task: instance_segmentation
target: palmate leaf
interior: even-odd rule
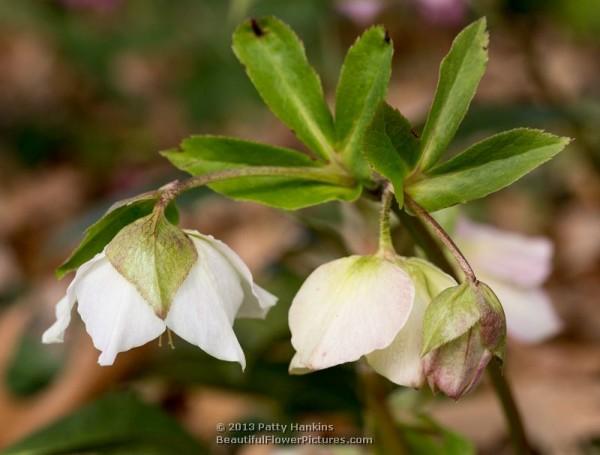
[[[249,20],[241,24],[233,34],[233,49],[236,56],[245,67],[248,75],[264,101],[278,118],[295,132],[298,138],[321,159],[328,160],[334,155],[335,135],[332,117],[325,101],[320,80],[317,74],[308,62],[303,45],[291,28],[277,18],[268,17],[257,20]]]
[[[217,136],[192,136],[182,142],[180,149],[161,152],[176,167],[193,175],[200,175],[219,170],[256,166],[301,167],[312,169],[323,169],[323,164],[313,160],[298,151],[232,138]],[[246,176],[211,184],[210,188],[234,199],[252,201],[287,210],[293,210],[333,200],[355,200],[359,195],[361,190],[359,185],[348,187],[317,181],[306,178],[274,176]]]
[[[342,67],[336,93],[336,106],[335,124],[338,150],[342,155],[343,162],[358,176],[365,179],[369,174],[369,167],[363,155],[363,136],[380,103],[385,97],[391,73],[391,65],[393,53],[393,45],[389,36],[383,27],[377,26],[369,29],[360,36],[349,50]]]
[[[475,94],[478,84],[484,73],[487,61],[487,55],[488,35],[486,31],[486,19],[482,18],[465,28],[455,39],[449,52],[442,62],[436,92],[422,135],[420,169],[425,171],[435,165],[452,140],[467,111],[471,101]]]
[[[490,137],[474,145],[465,151],[444,163],[435,167],[425,176],[407,186],[405,190],[414,200],[429,211],[434,211],[482,197],[506,187],[556,155],[570,142],[569,138],[560,137],[538,130],[522,128],[508,131]]]

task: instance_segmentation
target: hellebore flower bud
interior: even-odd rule
[[[75,303],[95,346],[101,353],[98,361],[102,365],[112,365],[118,353],[144,344],[159,336],[168,328],[187,341],[196,345],[212,356],[223,360],[236,361],[245,366],[244,355],[232,328],[235,317],[264,317],[277,299],[254,283],[249,269],[235,253],[222,242],[194,231],[183,231],[168,222],[161,211],[156,211],[123,228],[104,250],[79,268],[63,299],[56,306],[56,321],[43,335],[43,343],[63,342],[64,333],[70,322],[72,309]]]
[[[478,382],[492,357],[503,358],[506,333],[506,322],[502,307],[497,297],[486,284],[480,282],[476,284],[466,283],[447,289],[435,298],[425,313],[423,354],[424,358],[424,372],[433,391],[439,390],[456,400],[472,389]]]

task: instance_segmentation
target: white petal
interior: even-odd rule
[[[476,273],[486,274],[500,280],[510,282],[525,287],[532,287],[540,285],[550,274],[552,265],[553,244],[545,237],[530,237],[515,233],[500,230],[491,226],[475,223],[465,218],[461,218],[457,223],[456,234],[456,241],[473,267]]]
[[[255,284],[251,273],[247,266],[237,254],[229,246],[209,235],[204,235],[192,230],[184,231],[193,238],[200,238],[216,249],[230,264],[239,275],[244,293],[244,299],[236,317],[249,318],[264,318],[271,307],[275,305],[278,299],[272,294]]]
[[[423,324],[423,319],[428,302],[417,294],[409,319],[390,345],[383,349],[375,351],[367,356],[367,361],[374,370],[396,384],[411,387],[421,387],[424,379],[421,355]]]
[[[553,307],[549,296],[541,289],[526,289],[513,286],[483,276],[480,278],[489,285],[497,295],[504,309],[506,317],[508,335],[520,341],[528,343],[535,343],[543,341],[559,333],[562,328],[562,322]]]
[[[177,292],[167,315],[166,322],[167,326],[183,339],[197,346],[209,354],[219,359],[239,362],[245,369],[245,357],[232,328],[234,317],[242,301],[242,290],[236,276],[224,258],[208,245],[199,245],[199,261],[194,265],[186,279]],[[195,244],[204,242],[201,240],[193,239]],[[208,249],[212,252],[207,254]]]
[[[104,259],[104,254],[103,252],[96,255],[90,260],[79,267],[74,278],[68,287],[65,295],[57,304],[55,308],[56,322],[43,333],[42,338],[42,343],[59,343],[64,341],[64,333],[71,320],[71,312],[76,300],[76,287],[78,283],[100,260]]]
[[[424,316],[427,307],[433,298],[447,288],[456,285],[455,280],[447,274],[428,262],[418,258],[411,258],[405,261],[415,286],[416,293],[412,311],[409,319],[390,345],[384,349],[373,352],[367,356],[367,361],[375,371],[397,384],[409,387],[418,387],[423,384],[424,378],[421,354]]]
[[[102,258],[89,273],[84,276],[77,285],[76,290],[79,312],[93,341],[95,347],[102,352],[99,358],[100,365],[112,365],[118,353],[144,344],[160,335],[165,329],[165,323],[154,313],[149,305],[141,296],[132,284],[119,274],[107,259]]]
[[[292,334],[292,343],[297,352],[299,362],[312,370],[327,368],[339,364],[356,360],[374,350],[388,346],[408,319],[414,300],[414,287],[408,274],[397,264],[372,256],[353,256],[333,261],[317,268],[307,279],[295,297],[289,312],[289,323]]]
[[[62,343],[64,340],[64,333],[71,320],[71,314],[72,308],[75,302],[75,296],[67,289],[67,294],[56,304],[55,308],[56,322],[45,331],[42,336],[42,342],[46,344],[53,343]]]

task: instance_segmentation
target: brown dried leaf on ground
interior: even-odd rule
[[[0,183],[0,235],[0,239],[6,238],[22,231],[28,231],[45,230],[51,224],[64,220],[75,212],[83,203],[85,196],[85,179],[81,172],[72,168],[62,167],[35,171],[21,176],[8,184],[4,181]]]
[[[205,234],[211,234],[223,241],[233,248],[253,271],[257,271],[274,262],[289,249],[297,244],[302,233],[300,228],[291,217],[281,212],[256,204],[235,202],[216,197],[212,197],[201,201],[182,214],[181,225],[191,229],[196,229]]]
[[[21,399],[12,396],[4,384],[0,383],[0,448],[8,445],[73,411],[91,399],[101,394],[128,375],[147,357],[147,352],[152,346],[136,349],[120,355],[113,367],[104,368],[97,365],[98,352],[93,346],[91,340],[80,324],[73,324],[67,337],[67,343],[60,346],[67,350],[67,360],[55,381],[40,393],[29,398]],[[58,283],[51,279],[34,287],[37,291],[0,313],[0,371],[3,376],[9,365],[17,346],[25,332],[31,328],[41,336],[40,323],[44,324],[51,319],[51,307],[64,292],[65,283]],[[45,317],[40,318],[40,309],[45,305]]]
[[[513,387],[532,443],[541,453],[550,454],[572,453],[582,442],[600,434],[600,384],[597,379],[600,369],[600,346],[596,344],[557,343],[541,346],[513,346],[510,352],[510,362],[505,373]],[[444,401],[434,406],[433,415],[443,424],[469,437],[484,451],[491,454],[506,442],[505,423],[495,396],[488,386],[457,403]]]

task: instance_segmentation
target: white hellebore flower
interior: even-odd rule
[[[379,254],[370,256],[352,256],[335,260],[319,267],[308,277],[295,297],[290,309],[289,322],[292,335],[292,344],[296,351],[289,372],[299,374],[357,360],[363,356],[376,371],[399,385],[418,387],[424,382],[423,366],[421,356],[423,320],[425,310],[432,299],[443,290],[456,284],[452,278],[426,261],[416,258],[405,258],[391,254]]]
[[[543,237],[528,237],[515,233],[505,231],[486,225],[473,222],[461,216],[457,221],[454,238],[480,279],[488,284],[494,291],[502,303],[506,316],[508,334],[520,341],[533,343],[542,341],[557,334],[561,330],[562,324],[554,309],[547,293],[542,289],[542,285],[551,272],[553,248],[551,242]]]
[[[71,320],[71,311],[75,303],[95,346],[101,353],[98,361],[100,365],[112,365],[118,353],[144,344],[156,338],[168,329],[218,359],[238,362],[245,368],[245,357],[232,327],[235,317],[263,318],[278,299],[254,283],[250,271],[237,254],[221,241],[194,231],[181,231],[161,216],[157,221],[154,214],[137,221],[123,229],[104,250],[79,268],[65,295],[56,306],[56,321],[43,335],[43,343],[62,342],[65,331]],[[149,234],[148,226],[152,227],[153,238]]]

